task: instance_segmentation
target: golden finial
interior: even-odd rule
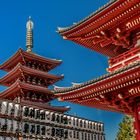
[[[26,42],[27,52],[32,52],[33,44],[33,27],[34,25],[32,21],[31,22],[31,18],[30,15],[26,25],[27,32],[26,33]]]

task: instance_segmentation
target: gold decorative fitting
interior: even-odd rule
[[[31,17],[29,17],[29,18],[26,25],[27,32],[26,33],[26,42],[27,52],[32,52],[33,44],[33,27],[34,25],[32,21],[31,22]]]

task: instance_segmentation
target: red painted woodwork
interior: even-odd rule
[[[55,60],[50,59],[42,57],[33,53],[28,53],[24,51],[20,48],[13,56],[1,65],[0,64],[0,69],[9,72],[5,76],[0,79],[0,84],[8,87],[7,89],[0,93],[0,98],[2,99],[6,99],[10,100],[17,101],[20,99],[20,102],[27,103],[33,105],[36,101],[37,103],[36,107],[37,106],[39,106],[43,107],[43,105],[50,109],[55,111],[62,112],[69,110],[69,108],[65,107],[52,107],[47,103],[57,97],[53,94],[53,91],[49,90],[48,87],[49,86],[62,79],[64,77],[62,76],[56,76],[48,73],[48,71],[54,68],[60,64],[61,64],[61,61]]]
[[[55,92],[57,97],[62,101],[67,101],[87,106],[101,109],[111,111],[119,112],[131,115],[135,118],[135,122],[136,136],[137,140],[140,140],[140,85],[140,0],[117,0],[111,1],[96,12],[92,14],[83,20],[75,24],[70,27],[64,28],[58,28],[58,33],[65,39],[70,40],[92,50],[93,50],[109,57],[109,68],[106,69],[109,73],[98,78],[87,82],[82,84],[67,88],[57,88]]]
[[[69,101],[83,105],[89,106],[90,107],[94,107],[111,111],[120,112],[129,114],[133,114],[132,107],[131,109],[132,103],[135,97],[139,96],[138,92],[140,87],[139,88],[140,80],[140,64],[138,61],[137,63],[125,68],[119,71],[104,75],[98,78],[79,85],[72,87],[68,88],[58,89],[55,91],[56,95],[63,101]],[[121,102],[124,106],[124,108],[123,109],[121,105],[120,107]]]
[[[107,70],[108,72],[112,72],[127,66],[130,64],[134,63],[138,61],[140,61],[140,47],[135,47],[133,48],[132,48],[128,51],[125,52],[120,55],[116,56],[117,57],[111,58],[109,60],[109,68]]]
[[[41,71],[36,70],[22,65],[23,64],[18,63],[13,69],[12,71],[11,71],[6,75],[0,79],[0,84],[5,86],[9,86],[16,81],[16,79],[20,78],[23,81],[25,81],[27,76],[30,76],[34,78],[39,78],[44,79],[44,80],[46,83],[46,87],[50,85],[51,84],[53,84],[58,81],[62,79],[65,76],[57,76]],[[50,81],[47,80],[50,79]]]
[[[114,57],[126,51],[131,47],[132,31],[139,29],[140,25],[140,20],[139,16],[140,12],[139,6],[140,8],[140,1],[138,0],[130,0],[132,1],[126,0],[119,0],[117,1],[109,2],[108,4],[104,6],[99,10],[83,20],[67,28],[58,28],[58,32],[62,35],[64,39],[70,40],[90,49],[98,52],[102,54],[106,55],[110,57]]]
[[[15,54],[4,63],[1,66],[0,64],[0,69],[3,70],[7,71],[8,72],[12,70],[18,63],[20,63],[24,65],[27,65],[31,63],[32,64],[36,63],[37,65],[41,66],[41,65],[45,67],[46,65],[46,67],[45,71],[49,71],[62,63],[62,61],[51,59],[46,58],[42,57],[41,56],[34,53],[28,53],[25,51],[24,51],[20,48]]]
[[[134,125],[135,129],[136,137],[137,140],[140,140],[140,109],[139,111],[140,107],[140,102],[136,103],[138,102],[135,102],[134,111],[134,119],[135,117],[134,121]]]

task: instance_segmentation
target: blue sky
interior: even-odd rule
[[[72,25],[75,22],[77,22],[90,14],[109,1],[107,0],[68,0],[70,1],[62,0],[11,0],[4,0],[0,2],[0,16],[1,20],[0,25],[0,63],[2,63],[10,57],[14,53],[18,50],[19,47],[25,49],[25,40],[26,30],[25,26],[28,16],[32,16],[34,24],[34,52],[46,57],[54,58],[63,60],[62,64],[54,70],[49,73],[58,74],[64,74],[65,78],[61,81],[55,85],[62,86],[71,86],[71,82],[75,82],[80,83],[93,79],[106,73],[106,68],[108,67],[107,58],[95,52],[89,50],[74,43],[70,41],[63,40],[61,36],[58,34],[56,32],[58,26],[63,27]],[[105,123],[105,131],[107,140],[114,140],[118,129],[118,124],[122,118],[121,114],[109,112],[72,104],[68,103],[62,103],[55,101],[52,103],[55,105],[70,105],[71,109],[70,113],[83,117],[98,121],[101,121]],[[1,70],[0,77],[4,74]],[[0,87],[1,92],[4,87]]]

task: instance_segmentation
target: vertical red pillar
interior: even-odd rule
[[[134,125],[136,137],[136,140],[140,140],[140,103],[135,103],[134,108],[134,119],[135,117]]]

